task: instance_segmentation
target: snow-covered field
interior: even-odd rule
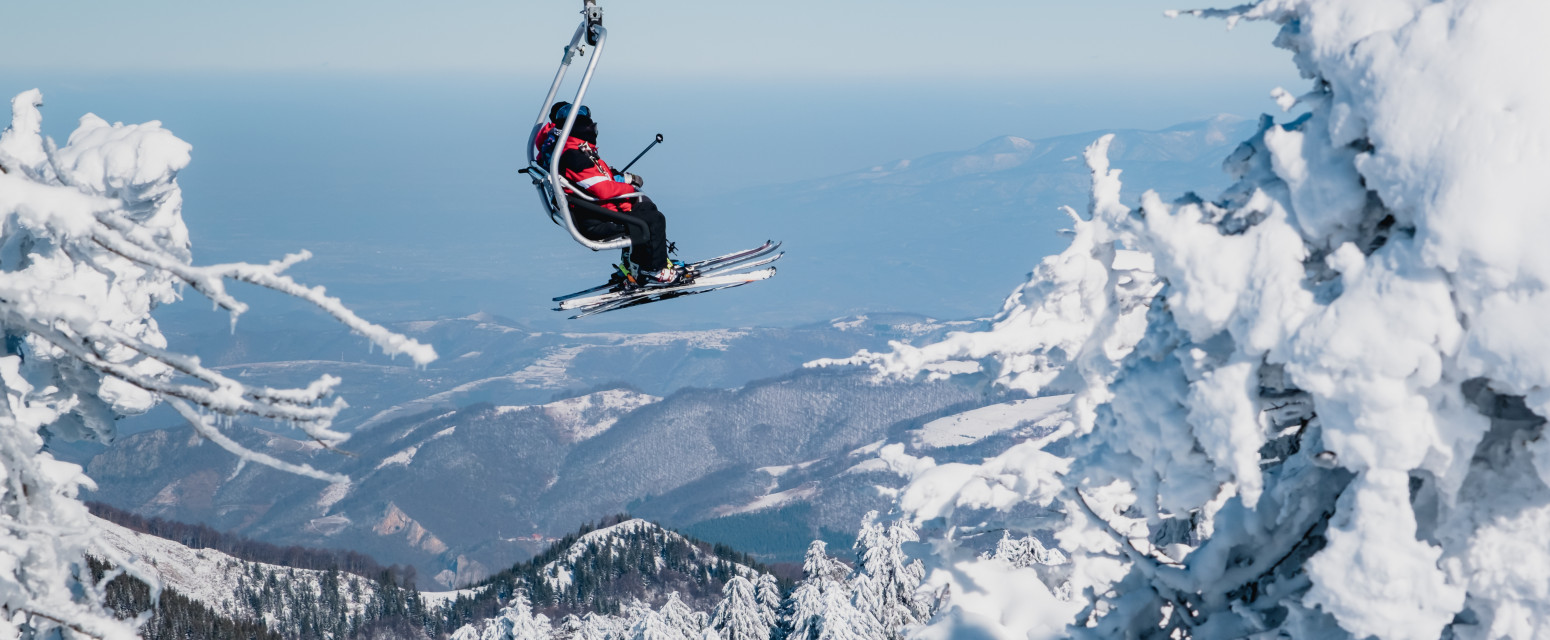
[[[660,401],[660,397],[644,394],[623,389],[612,389],[536,406],[563,427],[574,441],[582,441],[596,436],[608,430],[624,415],[641,407]],[[502,406],[496,408],[496,415],[527,409],[535,406]]]
[[[914,445],[924,448],[934,448],[972,444],[985,438],[1020,426],[1043,427],[1053,427],[1069,416],[1064,413],[1071,397],[1067,394],[1019,400],[989,406],[931,421],[914,432]]]

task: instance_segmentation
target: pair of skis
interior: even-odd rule
[[[579,312],[570,319],[580,318],[670,299],[736,287],[772,277],[777,272],[774,267],[761,268],[778,260],[785,254],[778,251],[780,243],[767,240],[762,246],[686,264],[684,280],[670,285],[636,285],[615,281],[552,299],[560,304],[555,310]]]

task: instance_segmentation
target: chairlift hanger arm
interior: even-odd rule
[[[597,47],[602,36],[596,35],[596,30],[602,29],[603,15],[602,8],[596,5],[596,0],[584,0],[584,8],[582,12],[584,16],[584,24],[587,31],[587,43]]]

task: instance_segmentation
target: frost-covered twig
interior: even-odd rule
[[[248,307],[225,292],[224,281],[230,279],[272,289],[311,303],[381,348],[386,355],[406,354],[418,365],[424,366],[437,358],[433,348],[364,320],[344,305],[338,298],[327,296],[323,287],[304,287],[282,273],[288,268],[311,257],[310,252],[302,251],[265,265],[235,263],[195,267],[147,250],[144,245],[145,239],[136,237],[136,230],[128,221],[110,212],[98,213],[97,219],[107,228],[120,233],[122,237],[100,231],[92,236],[94,241],[124,257],[150,267],[165,269],[237,316]],[[130,239],[136,246],[130,246],[121,239]]]
[[[210,422],[208,416],[202,415],[185,401],[178,399],[169,399],[169,404],[193,426],[198,434],[224,449],[245,460],[251,461],[283,471],[314,478],[334,484],[350,482],[348,476],[320,471],[308,465],[288,463],[268,455],[252,451],[233,441]]]

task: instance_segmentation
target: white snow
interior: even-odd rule
[[[792,470],[804,470],[823,460],[821,458],[788,465],[780,465],[761,467],[755,470],[766,473],[774,478],[778,478]]]
[[[849,319],[835,319],[831,321],[831,326],[842,331],[847,331],[859,329],[865,326],[869,319],[868,315],[859,315]]]
[[[920,447],[935,448],[971,444],[998,433],[1024,425],[1041,426],[1051,426],[1068,416],[1063,412],[1072,395],[1060,395],[1018,400],[989,406],[935,420],[914,431],[914,443]]]
[[[436,608],[450,604],[461,597],[473,598],[483,592],[487,587],[476,587],[447,591],[429,592],[423,591],[419,593],[429,608]]]
[[[321,493],[315,504],[318,508],[320,514],[327,514],[332,506],[347,496],[352,486],[350,482],[342,482],[328,485]]]
[[[499,406],[495,410],[497,415],[533,408],[541,410],[550,418],[562,426],[573,440],[578,441],[589,439],[606,431],[614,425],[620,417],[642,407],[658,402],[662,398],[623,389],[611,389],[541,405]]]
[[[639,334],[617,333],[606,333],[584,334],[566,333],[561,335],[570,338],[605,339],[612,341],[604,344],[614,347],[647,346],[659,346],[680,343],[692,348],[716,350],[726,350],[733,340],[749,335],[747,330],[717,329],[717,330],[660,332]]]
[[[420,446],[416,445],[407,448],[383,459],[376,465],[375,469],[381,469],[389,465],[396,464],[407,466],[411,463]]]
[[[720,507],[713,511],[716,516],[730,515],[755,512],[778,507],[795,502],[809,499],[817,495],[819,489],[816,483],[809,482],[797,487],[784,491],[768,494],[743,505],[732,507]]]
[[[885,438],[848,452],[847,457],[854,457],[866,455],[871,455],[876,453],[888,442]]]

